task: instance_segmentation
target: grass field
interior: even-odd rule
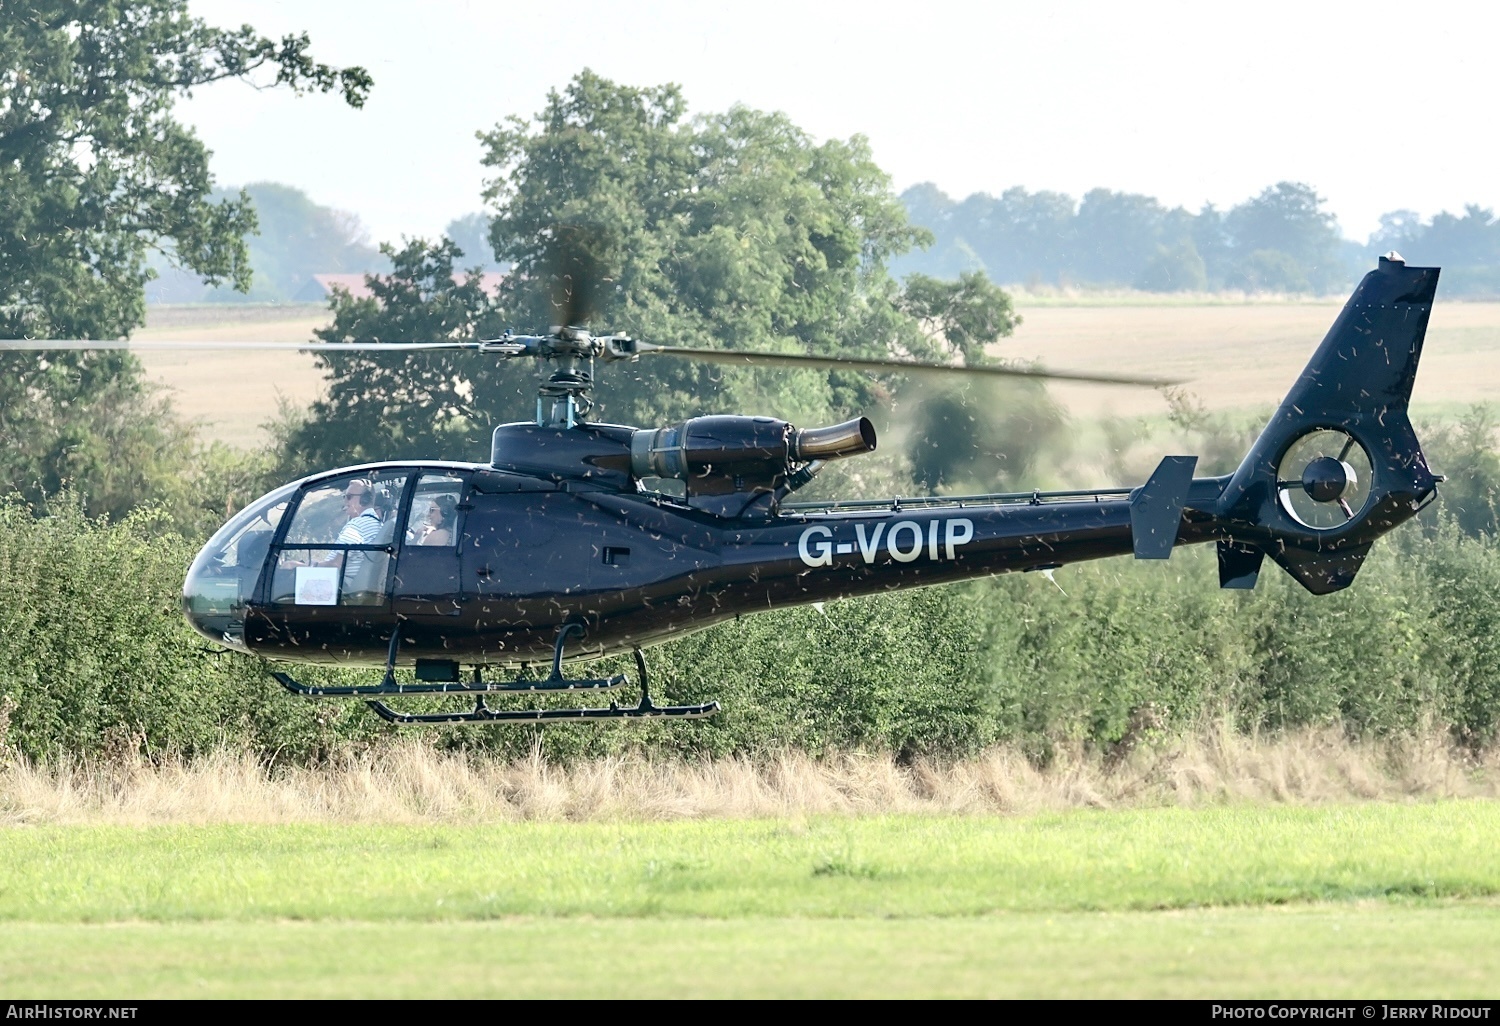
[[[959,919],[560,919],[530,917],[455,922],[190,922],[105,924],[8,923],[0,934],[0,991],[12,998],[192,998],[805,997],[814,998],[991,997],[1349,998],[1358,1000],[1492,998],[1499,967],[1500,910],[1491,905],[1442,903],[1419,907],[1372,903],[1146,913],[1021,913]]]
[[[1339,312],[1339,302],[1180,303],[1124,301],[1111,305],[1039,299],[1019,306],[1024,320],[1012,339],[995,348],[1006,356],[1035,359],[1054,367],[1188,378],[1187,388],[1213,410],[1252,410],[1277,404]],[[172,388],[179,410],[205,426],[205,437],[244,446],[264,441],[260,426],[276,412],[278,395],[302,407],[319,394],[323,382],[310,357],[281,353],[196,353],[143,353],[150,376]],[[1434,312],[1413,403],[1418,416],[1449,416],[1474,403],[1500,401],[1500,303],[1439,302]],[[151,308],[148,326],[134,337],[143,340],[231,339],[268,341],[307,341],[329,318],[318,306]],[[1053,392],[1077,420],[1090,420],[1102,415],[1153,416],[1165,413],[1163,399],[1152,390],[1054,384]]]
[[[1130,911],[1393,898],[1486,898],[1500,893],[1500,805],[1486,800],[1436,803],[1079,811],[1023,817],[817,817],[804,820],[706,820],[659,823],[512,823],[496,825],[230,825],[146,827],[37,827],[8,830],[0,840],[6,885],[0,896],[0,920],[74,922],[231,919],[461,920],[520,915],[588,917],[964,917],[1006,912]]]
[[[656,822],[370,825],[38,826],[0,830],[0,993],[20,996],[922,996],[1489,996],[1500,973],[1500,805],[1484,799],[1434,802],[1073,811],[1016,817],[919,815]]]

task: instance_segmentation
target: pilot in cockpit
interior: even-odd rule
[[[382,528],[382,518],[375,508],[374,493],[369,482],[363,479],[355,479],[348,482],[343,492],[344,511],[350,518],[339,531],[336,542],[342,544],[374,544]]]

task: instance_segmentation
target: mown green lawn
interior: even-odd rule
[[[1343,997],[1364,1000],[1494,997],[1500,977],[1500,908],[1445,905],[1422,907],[1357,904],[1122,913],[1009,913],[979,917],[896,919],[511,918],[481,922],[185,922],[89,925],[44,923],[7,924],[0,931],[0,993],[11,999],[47,997],[753,997]]]
[[[1448,801],[1435,803],[1070,812],[1026,817],[887,817],[768,821],[400,826],[12,827],[0,831],[0,992],[8,996],[371,995],[912,995],[1489,996],[1500,983],[1500,802]]]

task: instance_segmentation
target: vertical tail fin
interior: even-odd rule
[[[1393,253],[1363,278],[1307,365],[1213,506],[1229,552],[1221,549],[1221,581],[1230,588],[1254,585],[1245,551],[1256,550],[1269,555],[1311,592],[1322,594],[1349,586],[1373,540],[1415,514],[1435,492],[1436,485],[1408,417],[1408,406],[1435,294],[1440,269],[1409,267]]]

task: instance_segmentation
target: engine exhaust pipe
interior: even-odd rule
[[[713,468],[742,467],[753,464],[778,465],[821,462],[873,451],[876,446],[876,433],[870,421],[863,417],[833,426],[799,430],[784,421],[761,417],[731,416],[704,416],[667,428],[636,430],[631,437],[631,471],[637,477],[653,476],[686,479],[690,475],[701,474]]]
[[[796,430],[791,437],[790,456],[796,461],[830,460],[875,451],[877,443],[876,432],[868,418],[860,417],[840,424],[827,427]]]

